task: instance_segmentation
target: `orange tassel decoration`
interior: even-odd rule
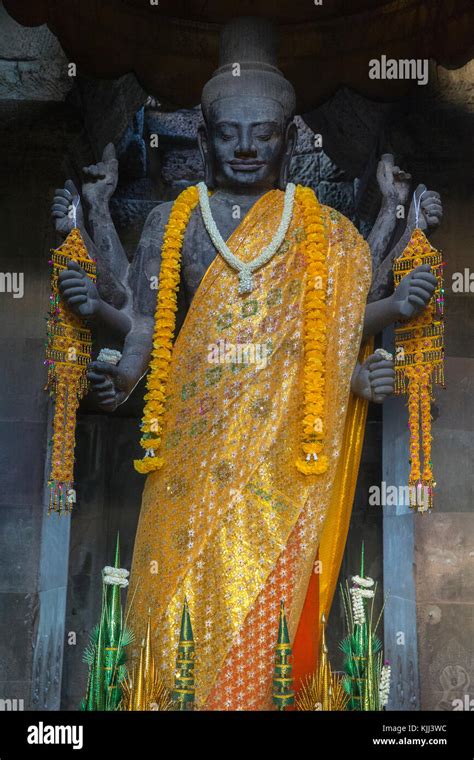
[[[51,472],[49,481],[50,495],[48,514],[55,510],[60,514],[70,512],[75,501],[73,478],[76,414],[80,401],[87,391],[87,382],[86,371],[91,358],[91,332],[83,323],[81,319],[70,312],[63,303],[60,297],[58,286],[59,273],[66,269],[70,260],[77,262],[91,279],[95,280],[96,265],[89,257],[79,229],[74,228],[60,248],[52,251],[50,263],[52,267],[51,284],[50,309],[47,326],[48,339],[45,363],[48,369],[47,389],[55,400],[51,462]]]
[[[444,304],[443,265],[441,253],[432,247],[421,229],[417,228],[413,233],[409,243],[401,256],[394,263],[393,268],[395,287],[414,269],[423,264],[430,264],[432,273],[437,277],[437,287],[429,304],[420,314],[406,322],[398,324],[395,330],[396,358],[395,394],[408,394],[410,442],[410,465],[409,488],[411,508],[421,512],[431,509],[433,504],[433,491],[436,485],[433,477],[431,457],[431,403],[434,383],[444,386],[444,339],[443,308]]]

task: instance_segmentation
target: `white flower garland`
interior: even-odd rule
[[[97,356],[97,360],[109,363],[115,366],[119,363],[122,357],[122,353],[117,350],[106,348],[102,348]]]
[[[117,568],[110,566],[104,567],[102,572],[103,578],[103,582],[107,585],[117,585],[125,589],[128,585],[128,578],[130,574],[128,570],[121,568]]]
[[[351,588],[350,592],[352,596],[352,602],[354,625],[363,625],[366,621],[364,604],[360,593],[360,589],[356,588]]]
[[[368,577],[364,578],[356,575],[352,577],[352,582],[360,586],[369,588],[373,586],[374,585],[374,581],[372,578]]]
[[[379,688],[379,697],[380,709],[386,706],[388,702],[390,689],[391,679],[391,667],[388,665],[384,665],[381,670]]]
[[[238,290],[240,294],[251,292],[253,288],[253,273],[269,261],[275,254],[283,242],[290,225],[293,213],[296,186],[292,183],[288,183],[286,187],[283,212],[279,226],[269,245],[265,247],[260,255],[250,262],[243,262],[233,254],[222,237],[213,218],[209,201],[208,188],[204,182],[200,182],[197,186],[201,211],[204,224],[213,244],[229,266],[239,273],[239,286]]]
[[[363,625],[366,621],[364,599],[370,599],[374,597],[374,591],[370,587],[374,585],[374,581],[370,577],[364,578],[360,576],[353,576],[352,581],[355,585],[349,590],[352,597],[352,603],[354,622],[357,625]]]

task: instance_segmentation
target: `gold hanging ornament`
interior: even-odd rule
[[[73,478],[76,414],[80,401],[87,391],[87,382],[86,371],[91,358],[91,332],[83,323],[81,319],[68,311],[60,296],[58,286],[59,273],[66,269],[69,261],[76,261],[91,279],[95,281],[96,273],[95,262],[90,259],[79,229],[75,226],[60,248],[52,251],[50,308],[47,325],[47,346],[45,363],[48,368],[48,376],[46,388],[55,401],[51,461],[51,470],[49,482],[50,494],[48,514],[55,510],[60,514],[70,512],[75,501]]]
[[[443,314],[444,308],[443,263],[441,253],[432,247],[422,230],[417,227],[414,231],[407,247],[393,265],[395,288],[415,267],[429,263],[432,272],[437,278],[437,285],[434,294],[426,308],[419,314],[408,321],[397,325],[395,331],[396,359],[395,370],[396,374],[395,393],[408,395],[410,468],[409,485],[410,507],[421,512],[431,509],[433,504],[433,492],[436,485],[433,477],[431,455],[431,403],[434,383],[444,386],[444,335]]]

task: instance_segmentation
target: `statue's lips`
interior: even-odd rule
[[[250,172],[255,171],[259,169],[266,164],[265,162],[252,160],[244,161],[246,160],[234,160],[227,163],[236,171],[244,171]]]

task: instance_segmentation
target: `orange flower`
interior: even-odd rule
[[[183,191],[174,203],[165,231],[163,240],[162,259],[158,290],[152,353],[147,381],[146,401],[142,425],[143,436],[140,442],[146,453],[144,458],[134,461],[135,469],[144,475],[161,468],[165,460],[156,454],[161,445],[162,422],[165,409],[166,385],[169,373],[176,319],[177,303],[177,293],[180,279],[181,253],[184,234],[192,212],[198,201],[198,192],[196,187],[190,187]]]
[[[308,261],[306,272],[304,345],[305,359],[303,374],[304,408],[302,423],[302,435],[301,448],[303,453],[296,461],[296,468],[305,475],[322,475],[328,468],[328,457],[323,453],[324,449],[325,369],[327,319],[326,308],[327,268],[326,262],[327,244],[320,205],[312,189],[298,186],[296,198],[302,209],[305,233],[304,253]]]

